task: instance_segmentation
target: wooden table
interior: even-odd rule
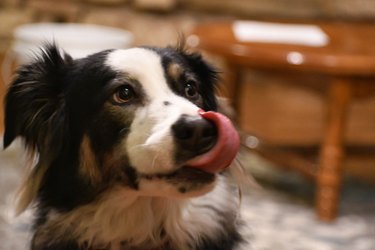
[[[241,72],[246,69],[279,70],[300,73],[312,73],[328,75],[331,80],[325,84],[327,91],[325,131],[324,139],[321,143],[318,171],[314,171],[310,169],[299,169],[311,176],[317,181],[316,204],[316,210],[320,219],[328,221],[334,219],[337,215],[342,174],[341,164],[344,156],[344,136],[347,119],[347,112],[353,98],[366,91],[359,82],[375,82],[375,24],[333,23],[313,23],[322,29],[329,37],[329,43],[321,47],[316,47],[300,45],[253,42],[241,42],[236,39],[230,21],[220,23],[199,24],[188,38],[188,45],[202,49],[210,53],[218,55],[225,59],[228,66],[225,83],[228,97],[232,100],[235,107],[241,88]],[[371,83],[365,86],[372,87]]]

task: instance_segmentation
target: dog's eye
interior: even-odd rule
[[[197,88],[196,83],[192,81],[188,81],[185,85],[184,93],[187,98],[191,99],[195,99],[199,97],[199,94]]]
[[[134,91],[132,87],[128,85],[123,85],[125,86],[122,86],[114,93],[113,98],[114,101],[119,104],[123,104],[128,102],[132,100],[135,96],[135,95]]]

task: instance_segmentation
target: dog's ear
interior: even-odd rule
[[[61,54],[60,48],[53,44],[47,44],[41,51],[43,52],[31,63],[20,67],[13,82],[9,88],[5,98],[5,121],[4,148],[7,148],[17,136],[23,137],[27,147],[38,150],[39,151],[51,141],[56,141],[56,136],[64,137],[64,133],[61,130],[66,122],[64,94],[64,78],[67,71],[73,60],[68,54]]]

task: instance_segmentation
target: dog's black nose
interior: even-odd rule
[[[200,117],[190,116],[182,116],[172,127],[173,134],[176,142],[182,151],[188,152],[192,156],[190,157],[202,154],[210,150],[215,144],[217,140],[217,130],[215,125],[210,121]]]

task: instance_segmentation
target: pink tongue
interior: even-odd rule
[[[219,113],[211,111],[207,112],[200,110],[199,113],[202,117],[213,122],[217,126],[218,137],[216,145],[209,151],[202,155],[196,157],[188,162],[187,161],[187,166],[203,170],[203,171],[211,173],[215,173],[219,172],[229,166],[235,157],[239,150],[240,145],[240,141],[239,136],[237,132],[233,126],[230,120],[225,116]]]

